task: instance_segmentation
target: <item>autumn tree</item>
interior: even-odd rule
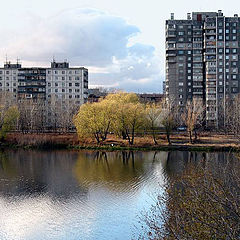
[[[202,126],[204,118],[204,108],[202,100],[198,98],[193,98],[192,100],[187,102],[186,107],[185,107],[181,116],[184,124],[185,125],[187,126],[187,131],[188,129],[190,143],[193,143],[193,138],[192,140],[193,133],[194,131],[195,135],[195,141],[197,138],[197,131],[196,133],[197,127]]]
[[[165,99],[162,104],[161,120],[161,124],[162,124],[165,130],[167,138],[168,144],[171,145],[171,141],[170,136],[174,127],[177,125],[177,119],[178,113],[179,113],[174,100],[172,99]]]
[[[153,104],[147,104],[145,110],[146,118],[147,122],[147,126],[151,131],[153,138],[154,144],[156,144],[157,146],[158,143],[156,139],[156,127],[157,129],[160,125],[160,119],[162,112],[162,106],[159,104],[155,104],[155,103]]]
[[[16,102],[12,94],[8,92],[1,92],[0,97],[0,133],[1,139],[4,139],[9,131],[16,129],[18,117],[19,117],[19,113],[18,109],[16,105]]]
[[[136,132],[144,128],[146,121],[144,110],[144,106],[139,102],[139,99],[137,95],[133,93],[118,92],[118,93],[114,94],[110,94],[104,99],[106,100],[104,101],[111,102],[112,106],[113,106],[114,116],[112,128],[115,133],[116,133],[120,136],[122,136],[127,139],[129,144],[132,145],[134,144],[134,140],[135,138]]]
[[[182,174],[172,177],[164,188],[164,195],[159,195],[157,199],[157,203],[153,205],[150,211],[143,216],[143,225],[146,237],[142,236],[138,239],[200,239],[239,239],[240,229],[240,203],[239,199],[240,189],[239,161],[230,162],[216,171],[206,163],[201,162],[196,165],[189,164]]]
[[[106,101],[100,101],[102,102],[94,103],[88,103],[84,104],[80,107],[79,111],[75,117],[74,118],[74,123],[77,129],[77,131],[79,138],[94,137],[98,143],[107,139],[107,135],[109,131],[111,122],[112,122],[113,116],[111,109],[111,106],[108,106]]]
[[[86,137],[93,136],[99,144],[102,141],[106,140],[109,131],[113,131],[116,135],[123,136],[127,139],[131,146],[134,142],[135,136],[137,131],[144,127],[145,121],[144,109],[143,105],[139,103],[139,100],[136,94],[120,92],[115,94],[110,94],[99,102],[90,104],[90,103],[85,104],[81,106],[79,111],[77,115],[75,116],[74,121],[79,137]]]
[[[232,134],[238,139],[240,139],[240,107],[239,109],[240,101],[240,95],[238,94],[232,99],[228,98],[227,100],[226,98],[226,105],[225,124],[225,128],[228,132]]]

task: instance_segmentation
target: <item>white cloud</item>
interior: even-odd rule
[[[131,40],[141,31],[137,27],[128,23],[123,19],[95,9],[82,9],[77,9],[64,11],[53,17],[46,19],[41,19],[37,17],[38,24],[33,20],[34,24],[28,29],[26,29],[17,34],[14,38],[8,39],[8,44],[0,45],[0,53],[7,53],[14,57],[19,56],[23,62],[32,63],[38,63],[49,65],[49,60],[54,54],[57,60],[61,60],[68,59],[72,65],[79,65],[89,67],[93,72],[90,71],[90,85],[115,85],[127,90],[138,90],[138,84],[142,84],[143,90],[145,84],[148,91],[160,90],[154,86],[160,83],[160,71],[159,60],[155,55],[155,50],[153,46],[140,43],[135,43]],[[129,87],[128,82],[137,87]],[[140,81],[144,78],[144,83]],[[152,90],[150,86],[147,84],[151,84]]]

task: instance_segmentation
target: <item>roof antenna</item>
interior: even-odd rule
[[[6,59],[6,64],[8,64],[8,59],[7,54],[5,55]]]
[[[17,56],[17,64],[19,64],[20,60]]]
[[[53,62],[55,62],[55,56],[53,54]]]

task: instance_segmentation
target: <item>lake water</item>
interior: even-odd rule
[[[229,153],[216,153],[166,152],[121,152],[73,151],[40,151],[11,150],[0,152],[0,240],[72,240],[87,239],[108,240],[116,239],[125,240],[133,238],[141,232],[138,223],[141,212],[147,211],[155,201],[157,194],[163,193],[162,187],[170,178],[184,170],[188,162],[207,161],[212,161],[213,165],[221,164],[229,157]],[[230,154],[232,159],[234,154]]]

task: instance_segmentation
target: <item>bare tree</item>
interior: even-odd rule
[[[194,131],[195,135],[195,140],[197,140],[197,128],[198,128],[203,125],[204,119],[204,108],[202,100],[199,98],[193,98],[192,100],[187,102],[185,109],[183,110],[182,117],[183,122],[187,127],[187,131],[188,129],[190,143],[193,143],[193,138],[192,140],[193,133]]]
[[[161,118],[161,123],[163,126],[165,130],[167,138],[168,144],[171,145],[171,141],[170,136],[174,127],[178,124],[177,123],[179,111],[178,106],[177,108],[174,99],[165,99],[162,104],[163,104]]]

